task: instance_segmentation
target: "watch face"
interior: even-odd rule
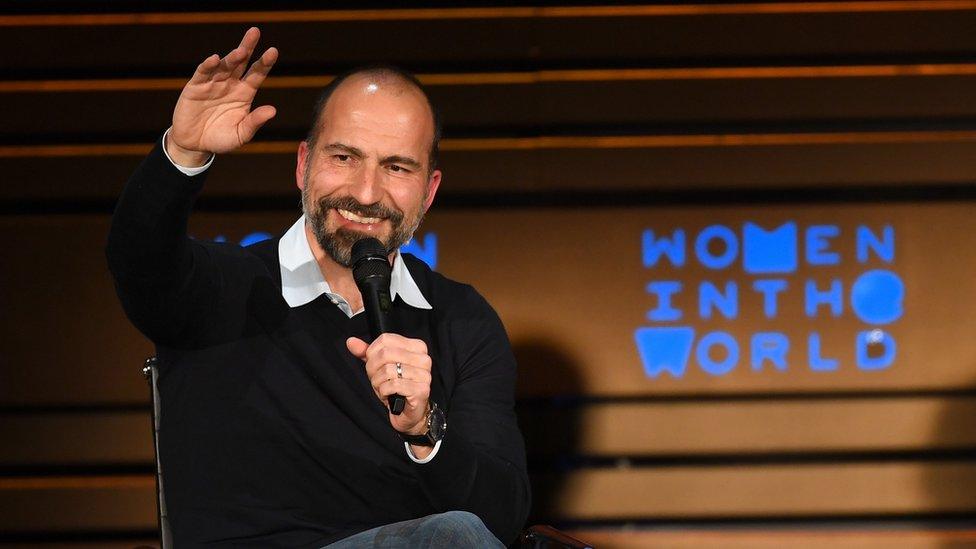
[[[428,436],[434,441],[438,441],[443,438],[447,428],[446,417],[443,411],[435,404],[431,409],[429,423],[428,427],[429,431]]]

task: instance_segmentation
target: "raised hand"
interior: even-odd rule
[[[211,154],[233,151],[251,140],[259,128],[277,114],[274,106],[266,105],[251,110],[253,98],[279,56],[275,47],[269,48],[254,62],[246,73],[247,64],[260,38],[259,28],[251,27],[246,32],[239,46],[222,58],[215,54],[205,59],[185,86],[174,110],[172,126],[167,143],[167,152],[177,164],[189,167],[204,165]]]

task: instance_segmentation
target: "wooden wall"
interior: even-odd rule
[[[976,1],[811,2],[521,6],[489,2],[462,8],[433,3],[406,9],[370,4],[327,10],[294,1],[273,12],[255,4],[46,2],[11,6],[1,18],[0,223],[8,249],[0,275],[0,543],[22,546],[123,547],[152,542],[155,522],[147,395],[139,367],[152,348],[126,321],[115,299],[102,252],[112,205],[128,174],[165,128],[182,83],[203,56],[233,48],[246,26],[257,25],[282,58],[257,100],[277,106],[280,114],[244,151],[217,159],[192,224],[194,236],[238,241],[251,231],[281,232],[298,214],[292,167],[317,92],[336,72],[365,62],[392,61],[418,73],[445,118],[442,191],[417,240],[431,253],[435,236],[437,270],[478,287],[501,313],[520,360],[519,408],[536,494],[534,520],[556,523],[603,547],[959,547],[976,545],[976,278],[976,189]],[[641,360],[639,329],[692,328],[696,346],[706,333],[725,333],[738,345],[738,360],[719,368],[729,349],[691,355],[685,368],[657,371]],[[796,268],[759,273],[746,267],[747,223],[770,230],[793,223]],[[859,281],[872,270],[894,274],[903,290],[899,315],[880,321],[854,304]],[[755,333],[779,332],[790,342],[784,366],[751,363]],[[698,311],[701,286],[739,289],[735,318]],[[897,350],[884,366],[858,365],[858,333],[874,331]],[[655,240],[684,230],[686,262],[647,259],[647,230]],[[707,242],[696,255],[696,237],[716,225],[735,235],[736,254],[727,266],[711,269],[699,259],[728,253],[728,241]],[[836,279],[842,288],[841,311],[805,310],[807,281],[822,290]],[[648,283],[681,282],[673,300],[679,319],[652,313],[663,305]],[[766,315],[756,280],[785,280],[776,315]],[[879,238],[891,230],[890,257],[873,251],[858,259],[859,229]],[[810,240],[811,227],[835,226],[838,236]],[[817,263],[834,251],[838,262]]]

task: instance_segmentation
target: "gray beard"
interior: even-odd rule
[[[311,228],[318,244],[333,261],[347,268],[351,267],[351,249],[356,242],[369,236],[361,232],[340,228],[333,232],[329,232],[326,226],[326,212],[334,208],[340,208],[364,217],[378,217],[388,219],[391,225],[391,232],[386,239],[380,239],[388,254],[392,253],[410,240],[423,219],[423,211],[418,215],[416,221],[408,225],[405,221],[403,213],[380,204],[362,205],[351,197],[323,197],[313,206],[310,202],[308,190],[309,186],[306,181],[302,194],[302,207],[307,223]]]

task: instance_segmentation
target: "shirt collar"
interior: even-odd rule
[[[330,286],[324,278],[311,250],[305,231],[305,216],[303,215],[292,225],[279,241],[278,252],[282,283],[282,296],[291,308],[295,308],[310,302],[325,293],[332,293]],[[407,304],[418,309],[433,309],[416,284],[398,250],[395,256],[392,268],[390,289],[391,298],[395,300],[398,295]]]

